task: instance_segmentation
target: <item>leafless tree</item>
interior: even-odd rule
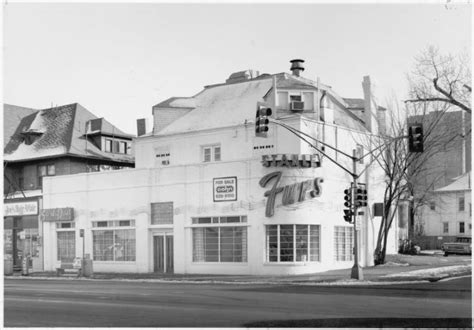
[[[436,186],[440,178],[436,170],[436,165],[429,161],[441,153],[449,149],[451,144],[459,137],[459,128],[455,125],[445,125],[444,117],[446,113],[447,104],[443,104],[436,112],[430,112],[427,103],[416,103],[409,105],[405,105],[403,110],[396,106],[397,102],[392,102],[392,106],[387,111],[389,117],[386,134],[378,138],[378,144],[382,147],[372,153],[373,158],[383,170],[385,178],[385,189],[383,198],[384,210],[377,238],[377,242],[374,255],[374,264],[381,264],[385,262],[387,242],[389,232],[398,214],[398,205],[405,201],[411,205],[412,211],[429,203],[432,197],[431,193]],[[409,152],[407,133],[408,122],[423,123],[424,133],[424,151],[420,153],[413,153]],[[413,117],[402,116],[407,113],[409,106]]]
[[[410,85],[409,93],[409,97],[405,102],[416,103],[426,103],[428,102],[441,103],[452,105],[470,114],[471,112],[471,94],[472,90],[471,69],[471,63],[470,56],[466,53],[455,56],[450,54],[446,55],[440,54],[439,49],[433,46],[430,46],[415,59],[415,67],[408,77]]]

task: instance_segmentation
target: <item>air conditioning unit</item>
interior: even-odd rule
[[[293,111],[303,111],[304,109],[304,102],[302,101],[291,101],[290,106],[290,110]]]

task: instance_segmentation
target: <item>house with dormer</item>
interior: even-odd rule
[[[123,132],[103,118],[99,118],[78,103],[39,110],[32,109],[6,104],[4,106],[4,230],[5,254],[11,261],[15,269],[20,269],[23,258],[28,256],[33,270],[41,270],[43,266],[42,249],[44,242],[42,231],[42,221],[48,221],[48,216],[41,220],[43,187],[43,179],[47,177],[130,168],[134,168],[133,136]],[[59,222],[68,219],[58,219],[58,228],[71,228]],[[66,217],[73,217],[70,213],[57,210],[57,214],[62,214]],[[60,246],[64,240],[61,236],[71,235],[66,233],[59,236]],[[70,249],[67,242],[60,249]]]

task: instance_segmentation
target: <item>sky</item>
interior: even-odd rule
[[[442,53],[472,52],[472,7],[462,3],[378,3],[264,3],[119,3],[20,3],[8,1],[3,7],[3,102],[38,109],[77,102],[99,117],[103,117],[127,133],[136,134],[136,118],[152,118],[152,106],[174,96],[193,96],[202,90],[204,86],[223,82],[234,72],[251,69],[266,73],[290,72],[290,60],[296,58],[305,59],[304,77],[314,80],[318,77],[342,97],[363,98],[361,83],[364,75],[370,75],[375,84],[375,92],[380,105],[392,98],[403,99],[407,89],[406,75],[413,68],[414,58],[429,45],[437,46]]]

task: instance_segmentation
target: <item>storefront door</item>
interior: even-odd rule
[[[154,272],[163,273],[173,273],[173,239],[173,235],[160,235],[156,236],[153,236],[154,266]]]

